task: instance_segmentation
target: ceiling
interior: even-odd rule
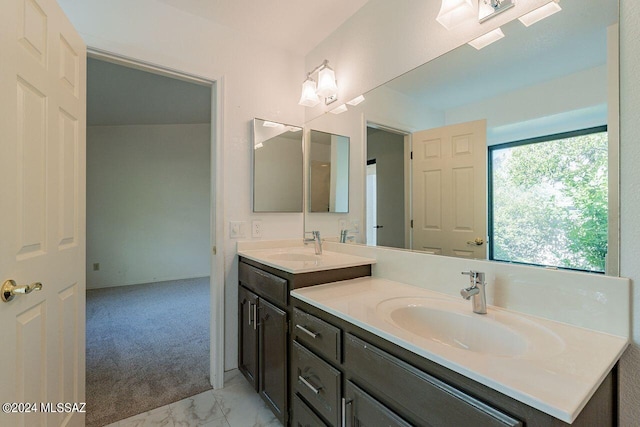
[[[314,48],[368,2],[367,0],[207,0],[156,0],[182,11],[204,18],[233,29],[253,39],[262,41],[267,44],[285,49],[304,56]]]

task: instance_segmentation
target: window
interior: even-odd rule
[[[608,147],[607,128],[606,126],[493,146],[489,148],[489,231],[490,239],[489,258],[493,260],[555,267],[594,272],[604,272],[607,251],[608,225]]]

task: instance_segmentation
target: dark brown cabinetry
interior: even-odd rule
[[[291,356],[299,354],[293,351],[290,338],[290,320],[293,314],[289,302],[289,292],[293,289],[370,275],[371,269],[370,265],[300,274],[287,273],[240,256],[238,275],[239,279],[238,300],[238,342],[239,348],[238,361],[239,369],[260,395],[280,421],[286,426],[291,424],[289,410],[292,405],[305,404],[292,398],[290,383]],[[300,418],[300,425],[317,425],[314,420],[318,417],[311,410],[304,419]],[[335,341],[333,347],[333,355],[337,353]],[[301,418],[304,413],[302,409],[297,411]],[[309,384],[316,380],[310,377]],[[338,336],[340,331],[336,329]]]
[[[292,332],[294,355],[292,362],[291,388],[296,393],[293,420],[301,426],[313,425],[348,426],[407,426],[411,425],[440,426],[493,426],[498,427],[517,426],[569,426],[566,423],[417,355],[382,338],[293,297],[294,317]],[[618,369],[614,369],[607,377],[572,425],[600,427],[616,425],[616,408],[615,376]]]

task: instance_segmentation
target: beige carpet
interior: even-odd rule
[[[86,361],[87,426],[102,426],[191,396],[211,388],[209,381],[209,277],[202,278],[91,290],[87,290]]]

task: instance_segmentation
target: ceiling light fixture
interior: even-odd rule
[[[502,28],[497,28],[467,43],[476,49],[479,50],[499,40],[505,36],[501,29]]]
[[[562,10],[558,3],[558,0],[554,0],[524,15],[518,19],[527,27],[558,12]]]
[[[314,107],[320,103],[320,97],[325,98],[325,104],[328,105],[337,100],[337,94],[338,90],[334,70],[329,66],[328,61],[325,59],[322,64],[317,67],[307,74],[307,78],[303,83],[301,97],[298,104],[309,107]],[[316,73],[318,74],[318,84],[311,76]]]
[[[478,0],[478,18],[480,23],[484,22],[489,19],[515,6],[515,0]]]
[[[442,0],[441,8],[436,19],[442,26],[449,30],[463,22],[475,16],[475,9],[472,0]]]

